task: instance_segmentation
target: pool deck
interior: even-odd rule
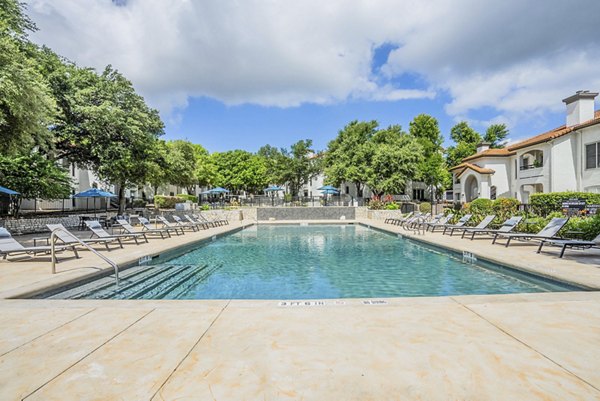
[[[600,291],[579,292],[418,298],[358,299],[299,302],[259,301],[190,301],[0,300],[0,400],[304,400],[600,400]],[[511,264],[596,288],[600,281],[597,255],[574,251],[564,260],[558,259],[555,250],[537,256],[535,247],[519,244],[505,248],[485,240],[467,241],[431,233],[416,239],[496,258],[510,259]],[[57,275],[51,275],[48,261],[0,262],[0,297],[5,298],[70,281],[109,268],[88,252],[82,252],[83,259],[60,262]],[[107,254],[122,264],[135,261],[141,256],[196,242],[241,226],[239,222],[226,226],[138,246],[130,245]],[[389,226],[369,220],[361,223],[390,230]]]

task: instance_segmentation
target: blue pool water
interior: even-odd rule
[[[175,289],[161,294],[159,298],[196,299],[302,299],[431,296],[469,294],[502,294],[569,290],[566,286],[510,272],[504,269],[488,265],[463,263],[460,257],[412,241],[357,225],[325,225],[291,226],[261,225],[249,228],[219,239],[168,261],[160,260],[160,266],[203,266],[201,279],[193,277]],[[157,296],[150,294],[138,296],[142,298]]]

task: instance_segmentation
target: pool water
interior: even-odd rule
[[[498,294],[559,291],[572,289],[565,286],[480,262],[464,263],[461,257],[406,239],[357,225],[316,225],[300,226],[260,225],[248,228],[199,247],[183,255],[167,261],[160,259],[160,265],[204,266],[201,279],[186,280],[186,284],[162,294],[160,298],[195,299],[304,299],[432,296],[478,294]]]

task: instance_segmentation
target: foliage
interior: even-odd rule
[[[351,182],[355,184],[359,197],[362,196],[363,188],[372,174],[372,161],[374,149],[372,142],[372,138],[376,134],[378,125],[377,121],[364,122],[352,121],[342,129],[334,140],[330,141],[324,159],[324,170],[326,178],[326,182],[335,186],[339,186],[342,182]]]
[[[386,202],[380,199],[379,197],[375,196],[368,203],[368,208],[372,210],[381,210],[385,209],[386,205]]]
[[[529,202],[534,212],[538,215],[544,216],[553,212],[562,211],[562,202],[572,199],[579,199],[585,201],[589,204],[600,204],[600,194],[585,192],[552,192],[550,193],[536,193],[531,195]]]
[[[313,178],[321,172],[321,161],[319,155],[316,155],[312,147],[312,140],[311,139],[301,140],[292,145],[290,151],[283,149],[282,152],[285,158],[286,158],[282,178],[287,184],[293,196],[297,196],[300,190],[304,185],[308,184],[309,180]]]
[[[153,148],[152,147],[151,154],[146,164],[147,172],[147,181],[153,189],[154,194],[158,192],[158,187],[169,183],[169,174],[170,176],[169,166],[167,160],[167,154],[168,152],[166,142],[161,140],[158,140]]]
[[[450,136],[456,145],[448,147],[447,152],[447,157],[446,161],[448,166],[452,167],[461,163],[463,158],[465,158],[476,153],[477,146],[482,140],[480,134],[478,133],[469,126],[467,122],[463,121],[452,127]]]
[[[520,204],[520,200],[513,198],[499,198],[494,200],[492,204],[492,210],[496,217],[495,221],[502,222],[515,215],[518,213],[518,207]]]
[[[135,208],[142,208],[146,207],[147,203],[148,202],[142,199],[135,199],[132,204],[132,207]]]
[[[595,214],[597,215],[586,217],[574,217],[570,218],[568,222],[561,232],[566,235],[570,232],[581,232],[582,234],[578,235],[581,239],[588,240],[592,240],[600,234],[600,214]]]
[[[210,210],[210,205],[206,204],[204,204],[200,206],[200,208],[202,211],[206,211]]]
[[[269,145],[265,145],[258,150],[257,156],[261,158],[266,168],[267,181],[269,184],[280,185],[285,184],[285,174],[284,174],[286,163],[286,158],[282,150]]]
[[[431,203],[427,202],[421,202],[419,205],[419,211],[423,213],[431,213],[432,209],[432,207]]]
[[[415,178],[419,163],[423,160],[422,149],[418,142],[412,137],[401,131],[400,126],[391,126],[386,129],[380,130],[373,136],[372,141],[374,148],[371,165],[372,169],[366,182],[375,194],[380,196],[384,194],[400,193],[405,189],[407,181],[411,180]]]
[[[198,197],[196,195],[182,194],[181,194],[176,195],[176,196],[186,201],[191,201],[189,202],[195,203],[198,201]]]
[[[493,200],[482,198],[478,198],[469,203],[467,208],[468,213],[482,215],[491,214],[493,210],[492,208],[493,204]]]
[[[53,122],[55,104],[43,75],[38,70],[38,63],[35,56],[30,55],[37,53],[37,48],[26,40],[27,32],[33,30],[35,26],[24,13],[22,4],[13,0],[0,0],[0,153],[5,154],[27,153],[32,147],[37,146],[46,151],[51,145],[51,137],[47,127]]]
[[[446,167],[442,152],[443,137],[441,134],[437,120],[433,117],[426,114],[420,114],[413,119],[410,123],[409,130],[410,135],[416,139],[423,149],[423,160],[419,163],[418,170],[417,179],[423,182],[427,185],[433,187],[434,193],[439,194],[446,188],[451,185],[451,176]]]
[[[176,186],[185,188],[191,193],[197,183],[196,170],[196,155],[194,146],[191,142],[184,140],[175,140],[166,142],[167,151],[166,155],[167,169],[167,178],[169,183]]]
[[[37,152],[34,152],[28,155],[13,157],[8,157],[0,155],[0,185],[4,186],[21,193],[21,199],[32,199],[36,198],[47,199],[56,199],[65,198],[69,196],[71,188],[71,180],[66,170],[58,166],[53,160],[49,160]],[[18,206],[16,211],[18,214]]]
[[[484,142],[489,143],[491,148],[502,148],[506,146],[506,142],[505,140],[509,134],[508,127],[504,124],[492,124],[487,129],[483,139]]]
[[[385,207],[386,210],[398,210],[400,209],[400,205],[395,202],[390,202],[386,204]]]
[[[233,150],[225,152],[216,152],[210,155],[210,162],[214,167],[215,175],[213,185],[221,186],[235,192],[242,190],[253,192],[257,192],[268,186],[267,169],[262,158],[249,152],[241,150]]]
[[[154,198],[154,204],[156,208],[170,209],[174,209],[176,204],[179,203],[183,203],[186,201],[178,196],[170,196],[156,195]]]

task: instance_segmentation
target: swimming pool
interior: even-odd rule
[[[303,299],[401,297],[479,294],[500,294],[573,290],[571,287],[482,262],[466,263],[457,255],[359,225],[261,225],[251,227],[197,247],[182,255],[170,259],[158,258],[151,265],[123,271],[122,285],[117,291],[109,280],[100,289],[91,284],[54,297],[83,298],[201,299]]]

